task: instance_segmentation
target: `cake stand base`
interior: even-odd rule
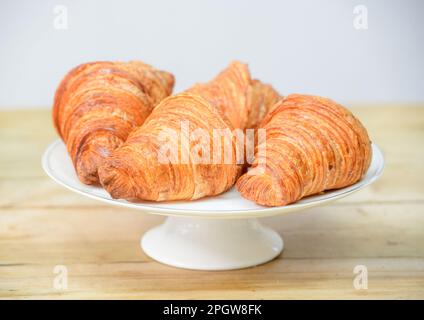
[[[283,241],[279,234],[273,230],[260,224],[257,219],[210,219],[177,217],[171,216],[162,224],[150,230],[142,237],[141,246],[145,253],[152,258],[162,263],[181,268],[201,270],[224,270],[245,268],[255,266],[270,261],[279,255],[283,249]]]

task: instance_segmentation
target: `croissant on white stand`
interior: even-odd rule
[[[53,109],[53,121],[56,129],[66,145],[79,178],[85,184],[98,184],[98,178],[97,169],[100,164],[114,149],[122,144],[133,129],[142,124],[157,103],[171,94],[174,83],[174,77],[169,73],[161,71],[139,61],[123,62],[105,62],[88,63],[80,65],[70,71],[61,82],[56,92]]]
[[[352,113],[342,106],[329,99],[313,96],[294,94],[286,97],[279,101],[261,123],[260,128],[266,131],[266,146],[258,146],[254,162],[249,171],[238,179],[237,188],[243,197],[265,206],[282,206],[296,201],[306,196],[322,192],[326,190],[345,187],[353,184],[362,178],[370,164],[372,154],[371,143],[365,128],[361,123]]]
[[[101,185],[115,198],[122,198],[130,200],[148,200],[157,201],[180,200],[192,200],[207,196],[217,195],[232,187],[241,173],[242,167],[236,156],[244,141],[237,140],[234,135],[225,135],[230,144],[213,145],[213,137],[217,130],[231,133],[236,129],[244,130],[248,128],[257,126],[272,105],[280,98],[277,92],[267,85],[251,79],[247,66],[239,62],[234,62],[213,80],[205,84],[198,84],[184,92],[164,99],[153,111],[143,124],[131,133],[125,143],[114,151],[98,169]],[[163,161],[164,146],[174,150],[175,161]],[[206,139],[193,139],[186,145],[181,140],[201,131]],[[225,154],[228,150],[230,155],[228,160],[223,156],[217,161],[212,161],[211,157],[206,158],[207,154]],[[170,135],[165,142],[163,138],[165,133],[175,133]],[[212,150],[208,147],[213,146]]]

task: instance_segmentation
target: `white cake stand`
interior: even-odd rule
[[[152,228],[142,237],[141,245],[145,253],[154,259],[165,264],[182,268],[205,270],[223,270],[244,268],[261,264],[271,260],[280,254],[283,249],[283,241],[279,234],[271,229],[262,225],[257,218],[283,214],[316,206],[341,198],[361,189],[375,181],[381,175],[384,165],[383,156],[379,148],[373,143],[373,158],[369,169],[365,177],[354,185],[341,189],[326,192],[322,194],[308,197],[292,205],[271,208],[260,206],[241,197],[234,188],[221,195],[195,201],[163,202],[159,203],[151,202],[132,203],[124,200],[112,199],[106,191],[99,187],[88,186],[83,184],[78,180],[65,146],[61,141],[57,140],[48,147],[42,158],[42,166],[46,173],[56,182],[73,191],[88,197],[114,205],[137,209],[145,213],[165,215],[169,216],[162,225]]]

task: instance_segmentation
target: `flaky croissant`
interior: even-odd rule
[[[242,165],[238,161],[237,155],[241,147],[240,143],[231,132],[235,129],[243,130],[250,126],[255,127],[267,111],[280,97],[271,87],[251,79],[247,66],[238,62],[234,62],[213,80],[205,84],[198,84],[184,92],[163,100],[154,110],[142,126],[132,132],[125,143],[114,151],[99,168],[99,175],[102,186],[115,198],[123,198],[129,200],[151,200],[156,201],[179,200],[192,200],[207,196],[220,194],[233,186],[241,172]],[[214,144],[214,130],[222,130],[223,134],[216,139],[223,143]]]
[[[155,69],[151,66],[138,61],[124,62],[105,62],[84,63],[70,71],[62,81],[56,91],[53,109],[53,119],[56,130],[66,144],[68,150],[79,178],[83,183],[90,184],[98,183],[97,167],[113,150],[124,142],[131,130],[142,124],[157,103],[171,94],[174,83],[174,77],[169,73]]]
[[[239,178],[237,182],[237,187],[242,196],[264,206],[281,206],[297,201],[303,197],[331,189],[341,188],[357,182],[366,172],[371,162],[371,143],[365,128],[352,113],[340,105],[328,99],[314,96],[293,94],[279,101],[270,113],[264,119],[259,128],[266,130],[266,145],[263,149],[258,146],[254,163],[248,172]]]

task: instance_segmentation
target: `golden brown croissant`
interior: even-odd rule
[[[366,129],[347,109],[329,99],[313,96],[293,94],[279,101],[270,113],[265,118],[259,127],[266,130],[266,146],[256,153],[254,163],[249,171],[238,179],[237,187],[242,196],[263,205],[270,206],[280,206],[294,202],[308,195],[315,194],[330,189],[341,188],[352,184],[361,179],[369,167],[371,158],[371,144]]]
[[[96,62],[79,65],[68,73],[60,84],[56,92],[53,109],[53,120],[57,131],[66,144],[78,176],[83,183],[90,184],[98,183],[97,168],[104,158],[124,142],[132,129],[142,124],[156,104],[166,97],[171,94],[175,78],[170,74],[138,61],[132,61],[127,63],[119,62]]]
[[[272,111],[275,106],[275,103],[282,98],[277,91],[273,89],[269,84],[265,84],[258,80],[253,80],[251,86],[249,87],[250,91],[248,95],[248,99],[247,103],[249,107],[248,117],[248,121],[246,127],[247,129],[256,128],[261,122],[264,118],[268,112]]]
[[[99,169],[99,175],[102,186],[115,198],[122,198],[130,200],[151,200],[155,201],[176,200],[191,200],[224,192],[234,185],[242,167],[238,157],[243,141],[238,140],[231,132],[235,129],[245,130],[248,126],[255,126],[273,103],[279,99],[278,95],[270,86],[251,80],[247,66],[238,62],[234,62],[213,80],[205,84],[198,84],[186,91],[163,100],[154,110],[142,126],[132,132],[125,143],[114,151]],[[256,108],[261,110],[251,110]]]

